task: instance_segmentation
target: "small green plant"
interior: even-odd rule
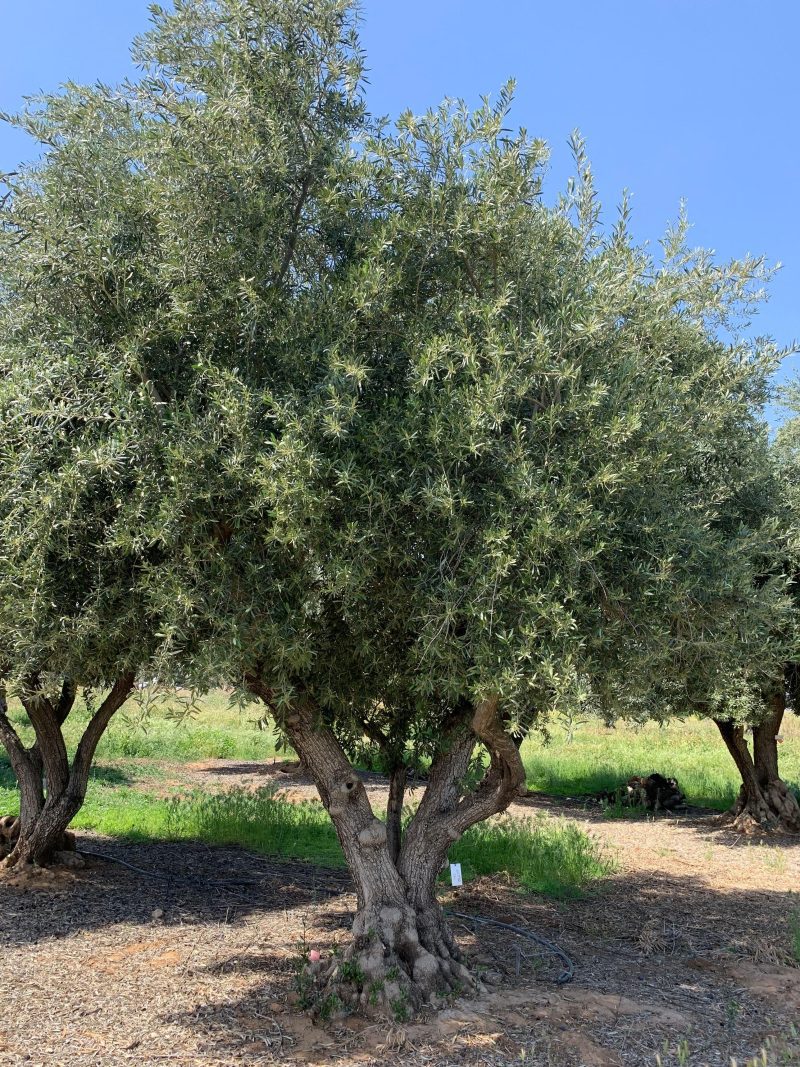
[[[342,1009],[342,1003],[339,997],[334,993],[329,994],[320,1001],[317,1008],[317,1014],[322,1021],[328,1021],[338,1012]]]
[[[800,907],[794,906],[789,913],[789,924],[791,951],[796,962],[800,965]]]
[[[400,976],[399,970],[396,966],[392,966],[387,972],[386,978],[389,982],[397,980]]]
[[[365,983],[365,976],[363,971],[356,960],[349,960],[342,963],[339,967],[339,973],[343,981],[351,983],[359,989],[362,989]]]
[[[734,1032],[737,1020],[741,1012],[741,1006],[735,999],[731,998],[725,1002],[726,1024],[726,1029],[731,1038]]]
[[[306,1010],[312,1007],[316,1000],[315,979],[309,968],[309,947],[305,940],[305,934],[299,944],[297,953],[294,959],[294,978],[293,983],[295,991],[298,995],[298,1003],[301,1009]]]
[[[391,1001],[390,1005],[395,1022],[404,1022],[408,1020],[410,1012],[409,1013],[408,995],[404,990],[399,996]]]
[[[386,986],[382,980],[374,980],[369,984],[368,991],[368,1001],[371,1007],[377,1006],[380,1000],[380,996]]]

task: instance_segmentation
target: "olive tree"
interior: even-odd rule
[[[783,476],[758,404],[753,403],[750,426],[743,419],[736,433],[728,426],[717,446],[715,463],[706,465],[702,480],[694,480],[694,488],[706,502],[709,522],[701,543],[702,551],[684,559],[691,595],[669,623],[670,638],[662,646],[664,658],[660,672],[638,688],[619,678],[600,697],[600,712],[608,721],[620,717],[634,721],[679,719],[691,715],[709,718],[716,725],[741,778],[740,792],[724,821],[733,828],[749,832],[755,828],[795,832],[800,826],[800,808],[791,789],[781,780],[778,768],[778,736],[793,686],[799,634],[793,594],[791,530]],[[752,733],[752,752],[747,736]]]
[[[8,322],[50,309],[37,334],[6,343],[11,363],[62,367],[90,410],[111,381],[116,391],[91,426],[99,463],[115,472],[119,436],[138,453],[115,493],[98,492],[99,526],[86,540],[89,561],[103,544],[125,546],[137,568],[121,626],[104,614],[103,676],[125,658],[112,639],[128,628],[135,647],[201,686],[223,676],[265,706],[312,773],[355,880],[358,906],[346,963],[318,976],[346,1001],[412,1007],[471,980],[436,899],[436,881],[450,845],[474,824],[504,810],[526,784],[517,741],[544,716],[623,676],[645,683],[661,667],[679,615],[693,610],[694,559],[709,548],[713,502],[691,489],[696,472],[715,460],[720,441],[694,428],[745,424],[775,359],[771,347],[720,342],[715,326],[750,300],[765,271],[754,259],[722,266],[686,247],[683,223],[669,233],[658,261],[629,238],[626,205],[611,230],[603,229],[589,165],[576,138],[576,178],[556,204],[542,197],[546,145],[507,128],[510,87],[472,112],[459,102],[385,126],[366,113],[355,12],[344,0],[179,0],[170,12],[153,7],[153,26],[135,45],[142,77],[115,90],[70,88],[36,106],[23,121],[48,147],[44,160],[11,204],[33,203],[39,237],[12,247],[3,285]],[[351,758],[366,739],[382,752],[392,778],[386,822],[375,813]],[[93,465],[41,443],[60,485],[88,477]],[[408,769],[428,765],[427,788],[405,827],[400,818]],[[77,146],[82,146],[77,186],[58,178]],[[50,604],[20,589],[32,617],[50,619]],[[13,455],[20,457],[40,424],[31,416]],[[61,193],[51,202],[40,190],[50,177]],[[116,583],[99,569],[97,596]],[[86,216],[103,220],[86,240]],[[101,618],[82,600],[80,618]],[[29,534],[38,546],[50,527]]]
[[[5,176],[0,217],[0,592],[0,738],[19,784],[20,810],[3,867],[49,863],[68,841],[64,831],[82,804],[96,747],[111,718],[133,691],[138,671],[151,675],[159,657],[170,663],[170,622],[161,610],[172,564],[161,545],[156,510],[164,488],[158,458],[164,446],[159,401],[132,342],[164,296],[153,288],[144,265],[154,246],[131,145],[140,132],[127,105],[100,87],[90,91],[69,85],[64,93],[36,102],[14,121],[42,145],[42,158]],[[8,697],[20,698],[33,729],[35,741],[27,746],[8,711]],[[68,751],[62,727],[86,707],[91,712],[74,754]],[[181,601],[174,597],[169,612],[180,615]]]

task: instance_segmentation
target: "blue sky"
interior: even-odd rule
[[[800,4],[795,0],[603,0],[574,0],[569,4],[535,0],[365,0],[362,33],[370,70],[368,98],[373,112],[394,115],[407,107],[418,112],[450,95],[476,102],[481,94],[495,92],[510,75],[518,80],[513,120],[552,144],[551,191],[563,183],[571,165],[566,140],[575,126],[584,133],[609,222],[624,187],[633,193],[633,229],[639,240],[657,240],[685,197],[696,243],[715,249],[721,259],[753,251],[785,264],[753,329],[785,343],[800,335],[800,208],[798,199],[800,94],[796,74],[797,43],[800,38]],[[1,0],[0,110],[15,110],[24,94],[53,89],[66,79],[114,81],[133,73],[128,54],[129,39],[147,24],[147,0]],[[31,150],[19,134],[0,126],[0,170],[10,169]],[[785,372],[800,369],[798,357],[791,358]]]

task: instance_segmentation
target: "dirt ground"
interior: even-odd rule
[[[800,969],[792,965],[790,922],[800,870],[800,840],[744,838],[720,829],[703,813],[639,820],[609,820],[580,802],[539,796],[516,804],[512,817],[545,810],[574,820],[618,853],[620,872],[579,901],[555,902],[521,894],[498,877],[446,892],[445,905],[456,913],[492,918],[526,928],[555,942],[575,964],[573,981],[559,986],[562,964],[537,945],[509,930],[453,919],[469,960],[485,974],[486,992],[406,1025],[350,1019],[317,1027],[296,1008],[293,981],[301,944],[328,952],[345,937],[355,903],[346,874],[251,855],[242,850],[198,845],[124,844],[82,834],[80,847],[133,866],[90,855],[85,870],[48,872],[0,881],[0,1064],[87,1067],[262,1064],[375,1065],[391,1061],[411,1067],[530,1065],[604,1067],[699,1065],[742,1065],[770,1042],[765,1064],[800,1064],[800,1047],[792,1028],[800,1019]],[[175,770],[181,781],[210,789],[278,783],[294,800],[312,796],[309,784],[286,766],[209,761]],[[377,801],[385,786],[375,775],[367,778]]]

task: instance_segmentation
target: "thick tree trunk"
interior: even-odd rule
[[[768,716],[754,730],[754,756],[750,753],[744,733],[744,727],[730,721],[718,720],[716,725],[739,771],[742,781],[739,795],[728,816],[733,827],[744,832],[763,830],[790,832],[800,832],[800,809],[794,796],[779,777],[776,738],[784,713],[784,697],[779,693],[771,697]]]
[[[777,691],[770,700],[767,715],[753,730],[753,746],[755,770],[760,790],[769,808],[777,818],[782,829],[795,833],[800,832],[800,806],[794,794],[782,780],[780,776],[778,762],[778,737],[785,712],[785,694]]]
[[[299,701],[280,721],[296,751],[306,759],[323,803],[335,826],[356,887],[357,903],[352,940],[341,956],[330,963],[311,964],[319,1006],[330,1010],[333,996],[345,1007],[373,1008],[402,1020],[423,1004],[436,1003],[436,997],[476,986],[475,981],[463,962],[435,895],[436,880],[451,843],[470,825],[506,807],[525,779],[516,747],[501,728],[496,699],[479,705],[443,753],[434,761],[426,793],[395,858],[386,825],[375,817],[361,779],[354,771],[333,732],[309,701]],[[460,787],[477,739],[487,743],[493,762],[477,791],[462,797]],[[270,688],[252,677],[247,680],[253,692],[271,705]],[[399,780],[395,784],[395,800],[402,807]],[[512,754],[513,767],[505,768],[505,760]]]
[[[74,837],[66,830],[85,800],[89,774],[97,745],[112,716],[125,701],[133,687],[134,676],[127,675],[117,681],[86,727],[70,768],[61,728],[74,699],[74,689],[67,708],[61,701],[54,704],[39,694],[33,694],[24,702],[37,737],[35,748],[25,751],[12,728],[13,739],[7,732],[0,738],[8,750],[17,749],[11,763],[20,782],[21,806],[18,835],[13,849],[0,864],[4,868],[16,868],[30,864],[47,866],[61,853],[74,850]],[[46,794],[43,788],[43,775],[47,783]]]
[[[14,768],[18,783],[20,794],[20,807],[18,833],[24,834],[29,833],[42,812],[45,802],[45,798],[43,778],[43,763],[37,745],[25,752],[25,758],[18,763]]]
[[[9,853],[18,840],[21,831],[30,832],[44,806],[43,767],[40,753],[36,745],[29,749],[24,746],[8,718],[5,691],[0,688],[0,740],[7,752],[12,769],[17,779],[20,795],[20,811],[18,816],[5,816],[2,821],[2,840],[0,844],[0,860]]]

